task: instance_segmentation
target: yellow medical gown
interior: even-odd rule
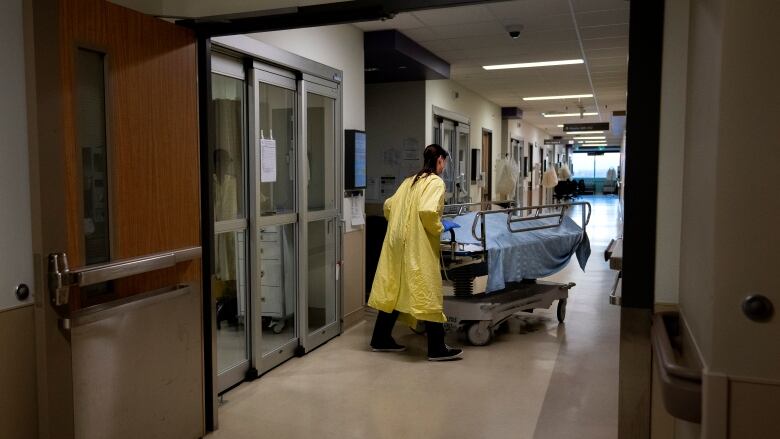
[[[431,174],[412,184],[414,177],[407,178],[392,197],[385,201],[384,213],[388,226],[372,287],[368,305],[379,310],[390,313],[396,310],[402,313],[402,319],[411,325],[417,320],[444,322],[442,284],[440,272],[440,254],[439,249],[440,235],[443,230],[441,219],[443,209],[445,185],[439,176]]]

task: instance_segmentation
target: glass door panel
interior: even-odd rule
[[[215,273],[212,283],[212,293],[217,303],[216,316],[218,359],[218,373],[224,373],[248,361],[249,355],[245,322],[247,307],[246,258],[246,241],[244,231],[219,233],[215,240]]]
[[[446,166],[441,176],[445,183],[445,203],[450,204],[454,203],[455,197],[455,179],[457,175],[457,162],[456,158],[453,154],[454,149],[455,127],[453,122],[446,120],[440,123],[441,146],[448,152],[450,156]]]
[[[298,94],[295,81],[289,77],[256,68],[254,82],[255,102],[253,158],[253,227],[252,293],[253,301],[253,345],[255,366],[261,374],[293,356],[298,343],[298,284],[297,277],[300,270],[297,256],[299,240],[297,178],[298,154]]]
[[[458,124],[456,131],[456,147],[452,160],[456,162],[456,170],[455,186],[456,192],[455,203],[465,203],[470,202],[470,185],[468,175],[468,171],[470,167],[470,155],[469,151],[470,139],[470,133],[469,126],[464,124]]]
[[[215,309],[218,391],[223,391],[242,380],[249,365],[250,352],[248,311],[250,304],[248,300],[246,215],[245,206],[245,139],[246,123],[245,80],[214,73],[212,77],[212,97],[213,123],[215,135],[212,147],[212,179],[214,207],[214,253],[215,269],[211,281]]]
[[[340,159],[341,138],[340,133],[340,112],[337,106],[338,89],[325,86],[304,80],[306,93],[304,97],[305,123],[303,135],[306,139],[305,153],[306,159],[301,168],[301,175],[308,175],[308,182],[302,203],[304,227],[299,248],[303,269],[300,275],[300,285],[305,288],[299,309],[306,329],[301,333],[304,350],[309,351],[338,334],[340,329],[339,308],[339,283],[337,271],[339,226],[336,199],[337,191],[341,189],[340,174],[341,170]]]
[[[333,219],[310,222],[308,226],[308,289],[307,305],[308,309],[308,327],[310,333],[314,333],[337,321],[336,281],[335,277],[336,269],[336,236],[335,223]]]
[[[296,278],[297,274],[296,259],[295,224],[287,224],[286,225],[261,227],[259,231],[259,282],[260,310],[262,333],[262,356],[276,352],[281,347],[296,339],[295,323],[296,307]]]
[[[336,183],[335,168],[335,99],[313,93],[307,93],[306,108],[307,132],[308,190],[308,211],[335,209],[335,187]]]
[[[259,213],[263,216],[291,213],[295,211],[295,167],[296,159],[295,148],[296,142],[295,111],[296,91],[285,88],[260,82],[258,86],[258,138],[256,147],[260,149],[259,191]]]

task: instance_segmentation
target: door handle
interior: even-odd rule
[[[103,264],[93,265],[71,270],[68,263],[67,253],[53,253],[48,256],[48,287],[52,303],[56,306],[66,305],[69,301],[69,287],[74,286],[87,286],[171,267],[181,262],[200,258],[202,252],[201,247],[197,246],[133,258],[114,261]]]

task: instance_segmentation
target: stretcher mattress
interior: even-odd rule
[[[569,217],[565,217],[561,225],[545,229],[511,233],[507,227],[507,214],[503,213],[485,215],[486,243],[488,255],[488,278],[486,292],[503,290],[508,282],[518,282],[524,279],[536,279],[549,276],[563,269],[568,263],[571,257],[576,253],[580,267],[584,269],[590,254],[590,246],[587,234],[583,234],[581,227]],[[458,243],[469,244],[482,244],[473,237],[471,231],[476,213],[469,213],[451,219],[461,226],[455,230],[455,238]],[[515,224],[513,228],[522,229],[558,223],[558,217],[531,220]],[[449,233],[444,233],[441,240],[445,242],[450,240]],[[476,233],[479,237],[479,223]]]

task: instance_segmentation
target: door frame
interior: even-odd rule
[[[483,127],[481,129],[481,138],[482,160],[481,167],[485,175],[483,182],[485,185],[480,195],[480,201],[489,201],[492,197],[493,158],[492,154],[493,148],[493,131]],[[487,145],[485,141],[486,136],[488,140]]]

